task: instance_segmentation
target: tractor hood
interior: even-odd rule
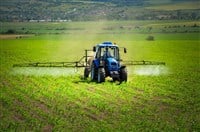
[[[117,62],[115,58],[107,58],[107,63],[109,72],[110,71],[118,71],[119,67],[119,65],[118,60]]]

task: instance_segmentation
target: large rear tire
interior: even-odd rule
[[[89,77],[90,69],[89,67],[85,67],[84,72],[84,77],[85,79]]]
[[[98,83],[105,82],[105,72],[104,68],[99,68],[98,70],[98,74],[97,81]]]
[[[127,69],[126,68],[122,68],[120,71],[120,82],[124,82],[122,81],[127,82]]]
[[[91,80],[94,81],[97,79],[97,69],[96,71],[94,63],[92,63],[91,68]]]

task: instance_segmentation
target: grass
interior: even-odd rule
[[[152,22],[148,21],[140,22],[100,22],[95,25],[93,22],[83,23],[65,23],[65,25],[70,27],[69,33],[49,34],[45,29],[45,24],[54,29],[55,24],[47,23],[42,23],[39,31],[44,33],[28,37],[17,39],[4,39],[0,40],[0,91],[0,127],[1,131],[62,131],[66,130],[71,131],[166,131],[200,131],[200,115],[199,72],[199,33],[195,32],[189,33],[162,33],[156,32],[171,22]],[[168,65],[164,66],[170,71],[166,74],[156,75],[146,75],[130,74],[139,67],[129,67],[129,73],[128,82],[120,84],[107,81],[101,84],[82,79],[82,70],[81,68],[76,75],[67,75],[53,76],[47,72],[56,72],[56,69],[48,70],[43,70],[48,73],[40,76],[34,75],[34,69],[32,75],[20,74],[12,74],[13,69],[12,65],[16,63],[43,61],[67,61],[79,59],[83,54],[83,49],[90,48],[95,44],[106,40],[111,40],[116,42],[121,46],[125,46],[128,50],[128,54],[121,54],[123,59],[164,61]],[[133,26],[140,24],[141,28],[153,23],[159,28],[147,34],[143,29],[137,32],[119,28],[117,27],[130,25]],[[22,25],[15,28],[27,27],[33,32],[34,23],[18,23]],[[147,41],[148,34],[155,36],[155,41]],[[101,30],[107,27],[116,27],[111,31]],[[85,30],[74,31],[73,28],[82,28]],[[193,22],[184,22],[178,24],[192,23]],[[63,26],[60,23],[55,25]],[[11,23],[5,23],[8,24],[13,27]]]

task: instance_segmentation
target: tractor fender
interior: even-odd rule
[[[120,70],[126,68],[125,64],[124,66],[123,64],[120,68]]]

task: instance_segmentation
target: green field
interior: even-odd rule
[[[199,22],[191,21],[125,21],[111,22],[100,21],[98,22],[82,22],[60,23],[1,23],[0,32],[4,35],[0,35],[0,131],[199,131],[200,129],[200,61]],[[78,69],[78,72],[73,72],[74,69],[58,68],[13,68],[12,65],[18,63],[32,62],[71,61],[80,59],[84,53],[84,49],[89,49],[96,44],[104,41],[112,41],[117,43],[121,46],[125,46],[129,50],[127,54],[121,54],[122,60],[143,60],[162,61],[166,62],[166,66],[134,66],[128,67],[128,82],[120,84],[108,80],[104,83],[99,84],[91,81],[88,79],[84,80],[82,75],[83,69]],[[152,41],[145,40],[150,34],[156,40]],[[9,35],[5,33],[10,30],[19,35]]]

